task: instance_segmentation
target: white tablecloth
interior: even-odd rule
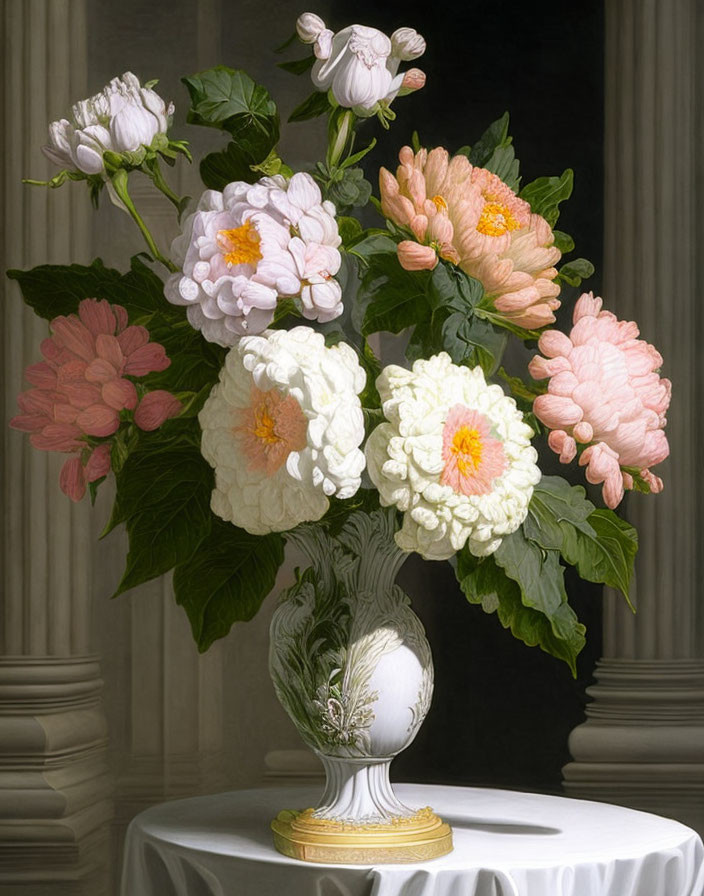
[[[310,864],[284,857],[273,849],[269,822],[282,808],[302,808],[315,804],[320,792],[311,788],[252,790],[182,800],[155,806],[136,817],[128,828],[121,896],[704,896],[704,848],[696,832],[674,821],[610,805],[539,795],[492,790],[439,786],[397,785],[395,789],[405,805],[430,806],[453,826],[455,849],[451,854],[424,864],[367,867]]]

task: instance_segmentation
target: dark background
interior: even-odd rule
[[[418,129],[423,146],[443,145],[451,151],[474,142],[488,124],[508,109],[511,117],[510,129],[525,184],[538,176],[559,174],[568,166],[575,170],[575,191],[561,214],[559,226],[576,240],[575,254],[592,260],[597,272],[586,286],[599,293],[603,230],[603,5],[599,2],[554,3],[377,3],[361,0],[354,5],[355,20],[390,32],[402,25],[415,26],[427,39],[428,52],[414,63],[429,76],[425,89],[393,104],[398,117],[386,134],[372,128],[379,144],[365,162],[367,172],[375,172],[381,164],[395,170],[398,148]],[[425,625],[434,656],[436,684],[432,708],[414,743],[393,763],[394,779],[500,786],[545,791],[560,789],[561,767],[570,759],[566,743],[570,731],[584,719],[585,693],[601,650],[601,588],[583,582],[568,569],[567,585],[571,603],[587,627],[587,644],[579,659],[576,682],[565,664],[514,639],[497,621],[463,599],[448,563],[426,563],[414,554],[406,563],[399,578]],[[349,22],[350,3],[335,3],[327,26],[336,29]],[[550,452],[541,451],[541,466],[549,472],[565,474]],[[562,322],[570,315],[576,292],[563,295]],[[574,482],[584,482],[578,470]]]

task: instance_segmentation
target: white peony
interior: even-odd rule
[[[394,505],[404,513],[403,524],[395,539],[402,550],[418,552],[427,559],[447,559],[466,544],[475,556],[484,556],[496,551],[504,536],[516,530],[525,519],[532,492],[541,475],[536,463],[537,453],[530,443],[532,432],[514,403],[498,385],[487,385],[481,368],[456,367],[446,353],[415,362],[411,371],[394,365],[384,369],[377,382],[386,420],[373,431],[366,444],[368,473],[379,491],[382,505]]]
[[[315,87],[322,91],[331,90],[335,99],[340,106],[353,109],[361,118],[375,114],[381,103],[388,105],[400,92],[407,93],[424,85],[425,77],[414,69],[412,77],[397,73],[400,62],[415,59],[424,53],[426,47],[424,39],[411,28],[399,28],[390,38],[377,29],[361,25],[348,26],[336,34],[327,29],[322,19],[311,13],[304,13],[297,20],[297,34],[303,42],[313,44],[316,60],[311,75]]]
[[[208,340],[224,346],[232,346],[241,336],[260,333],[271,323],[279,297],[297,297],[303,317],[322,322],[330,321],[342,314],[341,288],[334,276],[341,266],[340,239],[333,203],[322,201],[320,189],[310,175],[298,172],[288,181],[281,175],[261,178],[255,185],[233,181],[222,193],[208,189],[202,196],[195,213],[186,218],[183,232],[172,244],[171,253],[181,270],[166,281],[165,295],[171,303],[187,306],[188,319]]]
[[[129,71],[120,78],[115,78],[97,95],[74,104],[72,112],[73,120],[61,119],[49,125],[49,142],[42,151],[55,164],[91,175],[104,173],[103,153],[108,150],[118,153],[138,151],[142,146],[149,147],[157,135],[166,134],[174,108],[172,103],[167,104],[153,89],[141,86],[139,79]]]
[[[319,520],[329,508],[329,495],[348,499],[359,489],[365,458],[360,446],[364,437],[364,419],[358,395],[364,387],[366,376],[353,349],[344,343],[327,348],[322,335],[303,325],[288,331],[276,330],[242,338],[228,354],[217,385],[213,389],[198,417],[202,430],[201,453],[215,470],[215,487],[210,504],[216,515],[255,535],[288,530],[302,522]]]

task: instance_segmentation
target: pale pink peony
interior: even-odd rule
[[[395,176],[383,167],[380,172],[380,188],[383,214],[398,225],[411,230],[417,242],[406,240],[399,245],[399,261],[408,270],[433,269],[439,257],[459,265],[467,274],[479,280],[501,316],[522,327],[537,328],[555,321],[554,312],[559,306],[559,286],[553,282],[557,272],[554,266],[562,255],[554,245],[554,236],[545,218],[531,213],[530,206],[494,174],[485,169],[473,167],[464,155],[450,157],[445,149],[420,150],[415,155],[410,147],[403,147],[399,156],[401,164]]]
[[[19,394],[18,401],[21,412],[10,421],[12,428],[31,433],[30,440],[34,447],[43,450],[77,454],[63,466],[60,478],[61,489],[74,500],[81,500],[87,483],[106,476],[110,469],[110,445],[106,443],[93,447],[90,441],[111,436],[120,428],[120,411],[136,409],[138,402],[136,386],[125,376],[140,377],[152,372],[164,370],[170,363],[162,346],[149,341],[149,332],[142,326],[128,326],[127,310],[104,300],[86,299],[79,304],[78,315],[58,316],[50,322],[52,336],[41,343],[41,350],[45,360],[26,368],[25,376],[34,388]]]
[[[547,393],[536,398],[533,407],[535,414],[551,431],[548,442],[564,464],[576,457],[578,444],[587,445],[578,462],[586,468],[586,479],[593,484],[603,483],[603,497],[609,508],[619,505],[625,490],[634,487],[632,471],[637,472],[655,494],[662,490],[662,481],[648,469],[665,459],[670,452],[664,430],[671,394],[671,383],[657,374],[663,359],[653,346],[638,338],[640,331],[634,322],[619,321],[612,312],[602,311],[602,299],[585,292],[576,303],[573,318],[574,325],[569,336],[555,330],[546,331],[540,338],[539,347],[545,357],[535,356],[528,366],[534,379],[550,378]]]

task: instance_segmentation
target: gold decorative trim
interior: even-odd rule
[[[436,815],[428,806],[408,817],[395,817],[387,823],[358,824],[314,817],[314,810],[283,810],[271,824],[276,850],[289,857],[311,862],[337,864],[364,864],[411,863],[427,861],[449,853],[453,848],[451,828]]]

